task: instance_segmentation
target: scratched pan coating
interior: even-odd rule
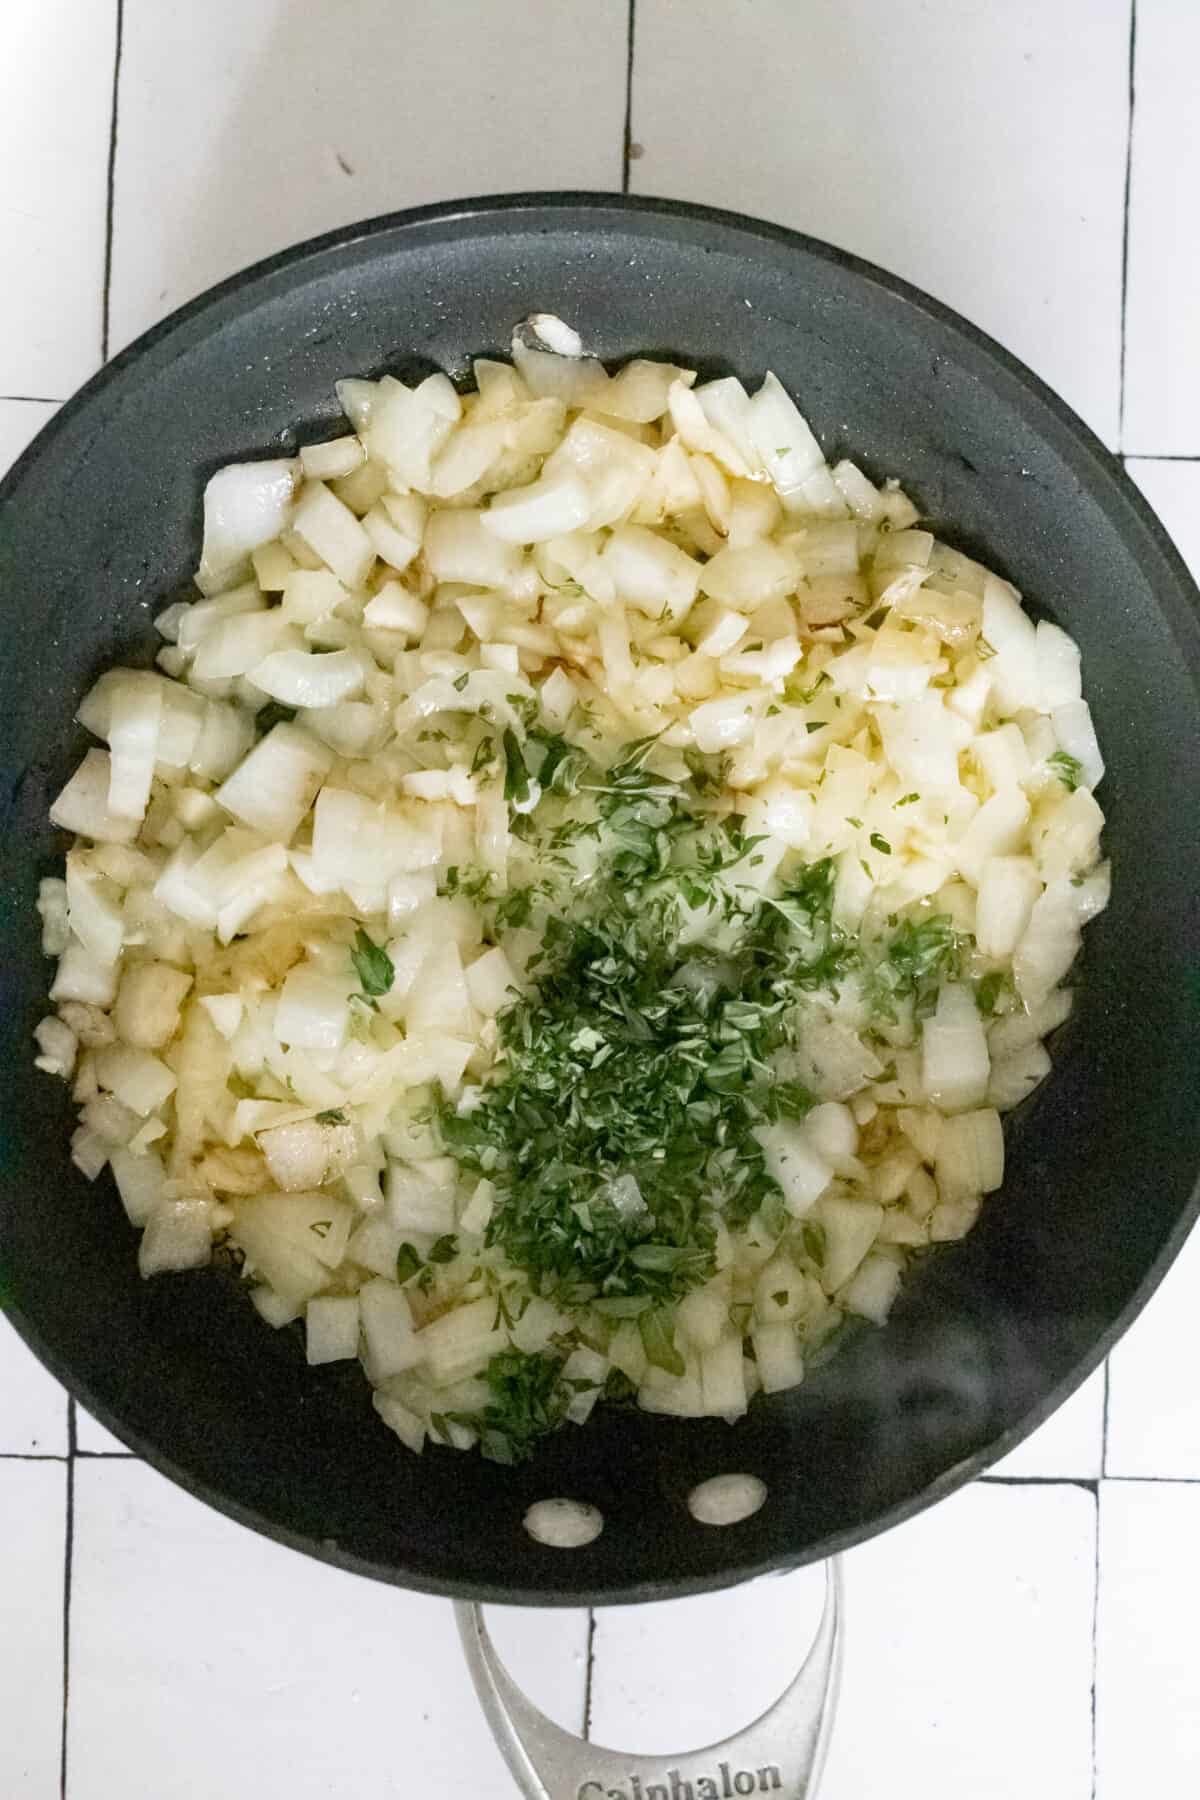
[[[5,1308],[38,1355],[110,1429],[172,1479],[250,1527],[353,1571],[444,1594],[539,1604],[652,1600],[712,1587],[824,1556],[912,1514],[1002,1456],[1081,1382],[1144,1303],[1194,1219],[1200,1152],[1200,803],[1200,642],[1196,593],[1161,528],[1113,459],[1070,411],[1006,353],[942,306],[864,263],[784,230],[704,209],[594,195],[531,195],[437,207],[381,219],[297,247],[216,288],[135,343],[62,410],[0,487],[0,846],[0,1057],[0,1277]],[[937,533],[987,561],[1077,638],[1108,769],[1102,793],[1115,878],[1111,909],[1089,929],[1076,1015],[1054,1045],[1055,1072],[1011,1126],[1008,1179],[970,1236],[914,1270],[884,1331],[864,1331],[796,1391],[756,1405],[737,1428],[602,1410],[587,1429],[563,1432],[517,1472],[442,1450],[412,1459],[379,1424],[356,1367],[306,1368],[299,1329],[266,1330],[231,1277],[204,1272],[140,1281],[134,1241],[107,1176],[93,1189],[68,1164],[69,1099],[63,1086],[33,1072],[30,1035],[46,991],[33,894],[63,846],[46,821],[48,803],[85,746],[71,715],[86,685],[105,664],[151,657],[153,611],[196,565],[203,481],[224,460],[291,449],[303,433],[336,429],[336,376],[464,365],[471,353],[504,351],[513,323],[534,309],[561,313],[610,361],[647,349],[754,383],[771,367],[797,396],[830,455],[851,454],[874,477],[898,473]],[[753,1519],[724,1532],[693,1523],[685,1499],[694,1482],[731,1469],[761,1476],[770,1497]],[[533,1544],[520,1523],[531,1501],[559,1494],[595,1503],[607,1521],[597,1542],[570,1555]]]

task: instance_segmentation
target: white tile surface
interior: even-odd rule
[[[57,409],[56,403],[42,401],[0,400],[0,477],[2,477],[36,434]]]
[[[20,394],[64,398],[94,370],[100,360],[108,146],[115,39],[116,0],[88,0],[87,4],[30,4],[11,0],[0,9],[0,237],[5,278],[0,283],[0,396]]]
[[[633,185],[773,216],[876,259],[932,290],[1012,346],[1115,442],[1130,0],[913,0],[637,0]],[[211,281],[300,236],[393,207],[510,187],[620,184],[627,0],[506,8],[459,0],[422,11],[383,0],[212,0],[205,8],[126,0],[111,316],[114,348]],[[70,1800],[236,1800],[368,1794],[506,1800],[515,1792],[479,1723],[446,1607],[312,1565],[206,1512],[135,1461],[80,1409],[71,1677]],[[822,1800],[1082,1800],[1090,1794],[1094,1502],[1080,1487],[1005,1484],[1097,1474],[1104,1394],[1099,1374],[984,1483],[850,1557],[848,1653],[842,1712]],[[1111,1361],[1107,1474],[1102,1482],[1095,1783],[1098,1800],[1190,1800],[1200,1789],[1200,1688],[1191,1623],[1200,1602],[1200,1485],[1163,1486],[1162,1476],[1200,1477],[1200,1427],[1192,1377],[1200,1263],[1196,1240]],[[99,359],[115,0],[6,0],[0,7],[0,470]],[[1154,459],[1200,453],[1200,250],[1193,225],[1200,164],[1195,102],[1200,12],[1192,0],[1140,0],[1130,222],[1124,444],[1137,479],[1194,568],[1200,570],[1200,464]],[[0,1320],[0,1800],[47,1800],[59,1791],[65,1466],[36,1458],[66,1451],[66,1399]],[[693,1605],[600,1615],[593,1700],[595,1734],[633,1747],[674,1746],[736,1727],[785,1681],[819,1607],[819,1576],[813,1571]],[[573,1727],[582,1723],[586,1622],[582,1616],[492,1615],[517,1677]]]
[[[1195,1362],[1197,1300],[1200,1295],[1200,1232],[1194,1231],[1145,1310],[1110,1356],[1110,1384],[1106,1474],[1121,1477],[1151,1476],[1200,1479],[1200,1405],[1197,1401]]]
[[[70,1800],[220,1800],[253,1791],[254,1800],[320,1800],[357,1794],[411,1800],[415,1792],[509,1800],[513,1790],[473,1699],[449,1604],[346,1575],[276,1546],[200,1505],[140,1463],[127,1460],[83,1461],[77,1466],[71,1633]],[[492,1614],[515,1675],[576,1729],[581,1724],[585,1674],[586,1614]]]
[[[918,1795],[927,1800],[1089,1800],[1092,1776],[1091,1707],[1095,1503],[1090,1493],[1073,1486],[976,1486],[846,1558],[846,1648],[841,1703],[821,1800],[861,1800],[868,1795]],[[711,1740],[753,1717],[797,1666],[819,1609],[819,1577],[811,1570],[722,1596],[598,1615],[593,1693],[593,1737],[625,1749],[667,1750]]]
[[[766,216],[846,247],[921,285],[1004,342],[1063,394],[1110,443],[1117,431],[1129,0],[1013,0],[925,0],[919,5],[889,6],[870,0],[638,0],[633,135],[645,152],[633,165],[634,190],[704,201]]]
[[[1102,1366],[1030,1437],[989,1471],[991,1475],[1008,1479],[1019,1478],[1094,1480],[1101,1474],[1104,1429],[1105,1375]]]
[[[1200,462],[1127,458],[1127,470],[1155,509],[1196,578],[1200,580]]]
[[[1195,1621],[1200,1605],[1200,1486],[1106,1482],[1101,1495],[1101,1573],[1097,1655],[1097,1800],[1132,1800],[1143,1795],[1158,1800],[1191,1800],[1200,1790],[1200,1666],[1195,1647]]]
[[[42,1455],[65,1456],[67,1449],[67,1397],[63,1389],[28,1350],[11,1325],[0,1314],[0,1455]]]
[[[63,1575],[66,1534],[66,1469],[63,1463],[0,1461],[0,1514],[5,1528],[0,1533],[0,1692],[3,1696],[0,1736],[0,1791],[6,1800],[48,1800],[58,1794],[61,1756]]]
[[[298,239],[360,218],[423,202],[523,187],[619,187],[625,94],[626,8],[623,0],[567,6],[544,0],[506,7],[451,0],[429,7],[398,6],[387,0],[214,0],[202,7],[162,6],[159,0],[126,0],[112,308],[114,347],[219,278]]]
[[[1134,124],[1131,169],[1123,448],[1143,454],[1200,454],[1200,335],[1195,328],[1200,301],[1200,241],[1195,228],[1195,196],[1200,180],[1200,135],[1196,128],[1196,67],[1200,52],[1200,11],[1191,0],[1138,0]]]

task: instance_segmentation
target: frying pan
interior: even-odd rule
[[[216,288],[129,347],[64,408],[0,487],[0,840],[4,847],[0,908],[0,1270],[5,1310],[36,1353],[109,1428],[166,1475],[243,1523],[344,1569],[462,1599],[570,1605],[662,1600],[830,1555],[946,1495],[1014,1446],[1080,1383],[1144,1303],[1193,1222],[1200,1155],[1200,806],[1200,636],[1195,591],[1167,538],[1112,457],[1060,401],[1001,349],[940,305],[869,265],[799,235],[724,213],[658,201],[561,193],[473,201],[390,216],[307,243]],[[217,465],[337,431],[335,376],[464,368],[470,353],[505,351],[513,324],[534,309],[562,314],[606,360],[647,350],[755,383],[771,367],[797,397],[830,455],[851,454],[876,479],[897,472],[938,534],[999,570],[1077,639],[1109,771],[1102,792],[1115,877],[1112,907],[1090,930],[1075,1016],[1054,1045],[1054,1075],[1010,1124],[1008,1179],[968,1238],[915,1268],[885,1330],[864,1331],[796,1391],[755,1405],[738,1428],[602,1409],[587,1429],[560,1433],[528,1467],[509,1471],[448,1451],[412,1458],[380,1426],[355,1367],[306,1368],[298,1330],[265,1330],[233,1278],[209,1271],[141,1281],[132,1232],[106,1179],[92,1188],[69,1165],[67,1092],[32,1069],[30,1031],[45,1007],[34,888],[62,851],[46,809],[85,746],[72,714],[88,682],[110,662],[150,660],[153,613],[196,566],[202,484]],[[685,1498],[699,1480],[735,1469],[762,1477],[769,1497],[757,1516],[724,1533],[693,1522]],[[531,1502],[563,1494],[600,1507],[606,1527],[595,1544],[570,1554],[534,1544],[521,1525]]]

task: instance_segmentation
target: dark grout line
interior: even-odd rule
[[[67,1463],[70,1454],[27,1452],[29,1453],[11,1452],[0,1452],[0,1462],[14,1461],[29,1462],[58,1462]]]
[[[1129,276],[1129,249],[1135,103],[1135,76],[1137,21],[1137,0],[1130,0],[1130,18],[1128,76],[1128,121],[1123,203],[1122,257],[1121,264],[1118,414],[1118,445],[1124,445],[1126,403],[1127,311]]]
[[[1100,1471],[1102,1480],[1106,1475],[1108,1459],[1109,1414],[1110,1402],[1110,1361],[1106,1357],[1104,1364],[1101,1453]]]
[[[116,0],[116,24],[106,188],[106,217],[101,331],[101,361],[106,362],[109,356],[110,334],[110,301],[112,270],[116,156],[117,151],[120,77],[123,45],[124,0]]]
[[[594,1608],[588,1608],[588,1618],[583,1735],[585,1741],[591,1742],[596,1629],[596,1613]]]
[[[1100,1516],[1099,1495],[1098,1488],[1095,1495],[1094,1534],[1093,1603],[1091,1630],[1091,1658],[1090,1713],[1091,1750],[1091,1800],[1096,1800],[1098,1788],[1097,1688],[1100,1573]],[[1106,1362],[1106,1384],[1107,1388],[1107,1366]]]
[[[1144,462],[1191,463],[1200,463],[1200,452],[1194,454],[1178,453],[1155,454],[1150,452],[1121,451],[1122,460],[1127,464],[1132,461]]]
[[[631,188],[633,80],[636,26],[636,0],[628,0],[625,110],[622,155],[622,193],[628,194]]]
[[[75,1405],[73,1400],[69,1403],[68,1424],[70,1452],[67,1462],[67,1495],[63,1590],[63,1646],[62,1713],[60,1752],[60,1800],[66,1800],[68,1772],[68,1733],[70,1666],[70,1639],[74,1536],[75,1444]]]
[[[80,1449],[76,1451],[77,1460],[138,1460],[136,1453],[125,1451],[95,1451]]]
[[[1034,1476],[1022,1477],[986,1475],[978,1478],[981,1484],[1009,1487],[1048,1487],[1071,1486],[1078,1487],[1094,1495],[1098,1490],[1099,1478],[1087,1478],[1066,1476]]]
[[[1106,1485],[1149,1485],[1170,1487],[1187,1486],[1200,1486],[1200,1477],[1152,1476],[1135,1475],[1129,1476],[1107,1474],[1103,1479]]]
[[[17,394],[5,394],[0,396],[0,402],[32,403],[43,404],[60,405],[64,403],[60,398],[41,395]]]

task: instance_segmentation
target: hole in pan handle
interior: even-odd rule
[[[500,1662],[479,1605],[459,1603],[455,1610],[467,1660],[487,1721],[525,1800],[609,1800],[610,1795],[628,1796],[630,1800],[734,1800],[734,1796],[772,1794],[783,1800],[814,1800],[835,1714],[841,1660],[843,1599],[840,1558],[826,1563],[826,1598],[816,1635],[796,1678],[760,1717],[736,1734],[701,1750],[667,1755],[631,1755],[594,1746],[563,1730],[531,1703]]]

